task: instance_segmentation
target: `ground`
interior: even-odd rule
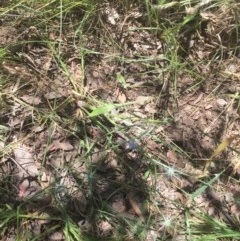
[[[239,94],[240,90],[238,25],[238,2],[211,5],[211,1],[183,5],[184,1],[167,3],[150,1],[140,2],[131,0],[126,2],[108,1],[101,3],[87,1],[79,2],[70,1],[62,5],[53,1],[49,3],[38,2],[30,3],[23,1],[20,5],[13,1],[0,3],[0,82],[1,88],[0,101],[0,214],[1,240],[203,240],[236,240],[240,239],[239,220],[239,199],[240,195],[239,180],[240,169],[239,164]]]

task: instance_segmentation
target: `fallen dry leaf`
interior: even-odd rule
[[[119,194],[121,195],[116,195],[114,198],[112,205],[113,210],[117,213],[121,213],[125,211],[126,209],[126,205],[125,200],[123,196],[124,195]]]
[[[145,139],[145,144],[147,148],[151,151],[157,150],[158,149],[160,145],[154,141],[148,138],[149,139]]]
[[[27,95],[25,95],[19,98],[21,99],[27,103],[31,105],[35,105],[36,106],[40,104],[41,103],[41,99],[39,97]]]
[[[239,175],[240,173],[240,155],[236,154],[230,159],[230,160],[233,170],[234,173]]]
[[[47,55],[46,57],[45,55],[44,62],[42,65],[42,69],[47,73],[49,71],[53,57],[52,55]]]
[[[83,78],[82,68],[80,63],[75,63],[77,62],[73,61],[72,60],[69,72],[71,75],[72,79],[72,83],[75,90],[76,90],[77,86],[75,86],[75,83],[81,83]],[[83,86],[80,86],[82,91]]]
[[[217,100],[217,104],[221,107],[226,106],[228,104],[227,101],[223,100],[225,99],[220,98],[218,99]]]
[[[61,94],[53,91],[51,92],[49,92],[45,94],[45,98],[49,100],[60,98],[64,95]]]
[[[15,118],[13,117],[9,119],[8,124],[9,127],[14,127],[22,123],[22,120],[18,117]]]
[[[169,163],[175,164],[178,160],[176,153],[174,150],[169,150],[166,155]]]
[[[152,100],[153,100],[153,98],[148,96],[143,96],[139,95],[138,97],[137,95],[136,101],[138,104],[143,105],[144,105]]]
[[[134,200],[133,194],[129,194],[128,197],[129,202],[131,206],[135,213],[136,214],[137,214],[143,223],[145,221],[145,219],[141,210],[140,205],[136,200],[135,202],[135,198]]]
[[[18,186],[19,190],[18,196],[21,198],[29,198],[36,194],[40,189],[41,191],[41,188],[39,184],[34,180],[32,180],[28,178],[24,178],[19,184]]]
[[[33,130],[35,133],[39,133],[43,131],[45,129],[44,125],[40,126],[36,126]]]
[[[127,98],[123,91],[120,90],[120,88],[118,88],[114,91],[113,95],[117,97],[116,98],[119,102],[124,103],[126,102]]]
[[[205,106],[205,110],[208,110],[212,108],[214,106],[211,104],[209,104]]]
[[[25,145],[20,145],[13,150],[16,164],[20,167],[20,175],[25,176],[27,175],[25,174],[32,176],[37,176],[39,173],[39,171],[35,162],[32,154]]]
[[[48,240],[49,239],[51,241],[58,241],[61,240],[59,241],[65,240],[65,237],[63,233],[59,231],[57,231],[53,233],[49,236]]]
[[[25,196],[26,192],[26,191],[29,187],[30,185],[30,181],[28,179],[24,179],[19,185],[18,188],[19,186],[19,191],[18,196],[21,198]]]
[[[113,226],[106,220],[99,220],[97,224],[97,231],[99,236],[103,238],[109,237],[113,231]]]
[[[203,93],[199,94],[199,95],[193,103],[196,104],[202,99],[203,95]]]
[[[60,150],[69,151],[73,150],[75,148],[68,142],[59,142],[58,140],[56,141],[55,141],[51,144],[48,146],[48,151]]]

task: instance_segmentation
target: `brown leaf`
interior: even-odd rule
[[[151,151],[153,151],[159,149],[159,147],[160,145],[154,141],[148,138],[148,139],[145,140],[146,144],[145,142],[147,148]]]
[[[144,96],[139,95],[138,97],[137,95],[136,101],[138,104],[143,105],[144,105],[154,99],[152,98],[154,97]]]
[[[77,88],[76,83],[81,83],[81,82],[83,78],[82,68],[80,63],[75,63],[77,62],[73,61],[72,60],[69,72],[71,74],[72,82],[74,89]],[[80,86],[81,88],[84,86]]]
[[[112,205],[113,210],[118,213],[121,213],[125,211],[126,209],[126,205],[123,195],[116,195],[114,198]]]
[[[146,221],[145,220],[145,219],[141,210],[140,206],[138,202],[134,200],[133,194],[129,194],[128,197],[129,202],[135,213],[138,215],[142,222]]]
[[[27,174],[31,176],[37,176],[39,173],[39,171],[34,160],[32,153],[30,153],[28,149],[25,145],[22,145],[17,147],[13,150],[15,158],[15,162],[17,163],[20,168],[20,171],[22,175]]]
[[[13,118],[15,117],[11,117],[8,122],[8,126],[10,127],[14,127],[22,123],[22,121],[19,117]]]
[[[30,181],[28,179],[24,179],[19,185],[19,187],[18,185],[19,191],[18,196],[21,198],[26,196],[26,191],[30,186]]]
[[[114,91],[113,95],[116,96],[117,100],[122,103],[125,103],[127,99],[127,98],[123,91],[120,90],[120,88],[118,88]]]
[[[97,224],[97,231],[98,235],[102,238],[106,238],[110,236],[111,235],[113,230],[113,226],[106,220],[99,220]]]
[[[43,190],[41,186],[36,180],[31,177],[26,177],[28,178],[25,178],[20,182],[18,186],[19,190],[18,197],[24,200],[30,199],[31,197],[31,201],[37,202],[40,205],[45,205],[51,202],[51,196],[49,195],[45,192],[43,192]]]
[[[234,173],[239,175],[240,173],[240,155],[235,154],[230,160],[231,164],[233,168],[233,171]]]
[[[61,98],[63,95],[57,92],[51,91],[53,92],[49,92],[45,94],[45,98],[50,100],[54,99]]]
[[[220,98],[218,99],[217,100],[217,104],[221,107],[226,106],[228,104],[227,101],[223,100],[225,99]]]
[[[50,55],[46,56],[44,59],[44,63],[42,65],[42,69],[47,73],[49,71],[53,57]]]
[[[53,232],[49,237],[49,239],[50,241],[65,240],[65,237],[63,233],[59,231],[55,231],[57,232]]]
[[[40,104],[41,103],[41,99],[39,97],[27,95],[25,95],[19,98],[21,99],[27,103],[31,105],[35,105],[36,106]]]
[[[167,155],[167,156],[169,163],[171,163],[175,164],[177,161],[177,155],[176,154],[173,150],[169,150],[166,155]]]
[[[48,146],[48,151],[60,150],[69,151],[73,150],[75,148],[68,142],[59,142],[58,140],[56,141],[55,141],[51,144]]]
[[[24,178],[19,184],[18,186],[19,190],[18,196],[21,198],[30,198],[36,194],[37,192],[41,190],[41,188],[39,184],[34,180],[31,180],[31,178]]]

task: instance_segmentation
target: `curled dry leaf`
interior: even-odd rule
[[[34,180],[31,180],[31,178],[24,178],[19,184],[18,186],[19,190],[18,196],[21,198],[29,198],[33,196],[39,191],[41,190],[41,188],[39,184]]]
[[[19,171],[21,176],[26,176],[26,174],[30,175],[31,176],[37,176],[39,173],[39,171],[33,157],[32,153],[29,152],[28,148],[24,145],[20,145],[13,150],[16,164],[20,167],[20,169]]]
[[[46,205],[51,202],[51,196],[46,192],[42,189],[42,187],[35,178],[34,178],[30,176],[25,178],[18,184],[19,193],[18,191],[18,196],[21,200],[25,200],[32,199],[30,200],[38,203],[42,205]]]
[[[30,181],[28,179],[24,179],[19,185],[19,191],[18,196],[21,198],[25,196],[26,194],[26,192],[30,185]]]

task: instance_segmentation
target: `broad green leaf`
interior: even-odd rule
[[[105,114],[113,110],[114,108],[115,110],[115,105],[113,104],[106,104],[102,106],[100,106],[100,107],[93,110],[88,116],[89,117],[93,117],[103,114]]]
[[[118,74],[116,77],[116,78],[118,82],[123,88],[126,88],[130,85],[128,84],[127,84],[125,79],[122,75]]]
[[[94,117],[102,114],[106,114],[116,108],[119,108],[130,105],[137,103],[141,103],[143,101],[132,101],[128,102],[117,104],[108,103],[110,104],[104,104],[99,107],[93,108],[95,107],[91,106],[92,112],[88,114],[88,117]]]

